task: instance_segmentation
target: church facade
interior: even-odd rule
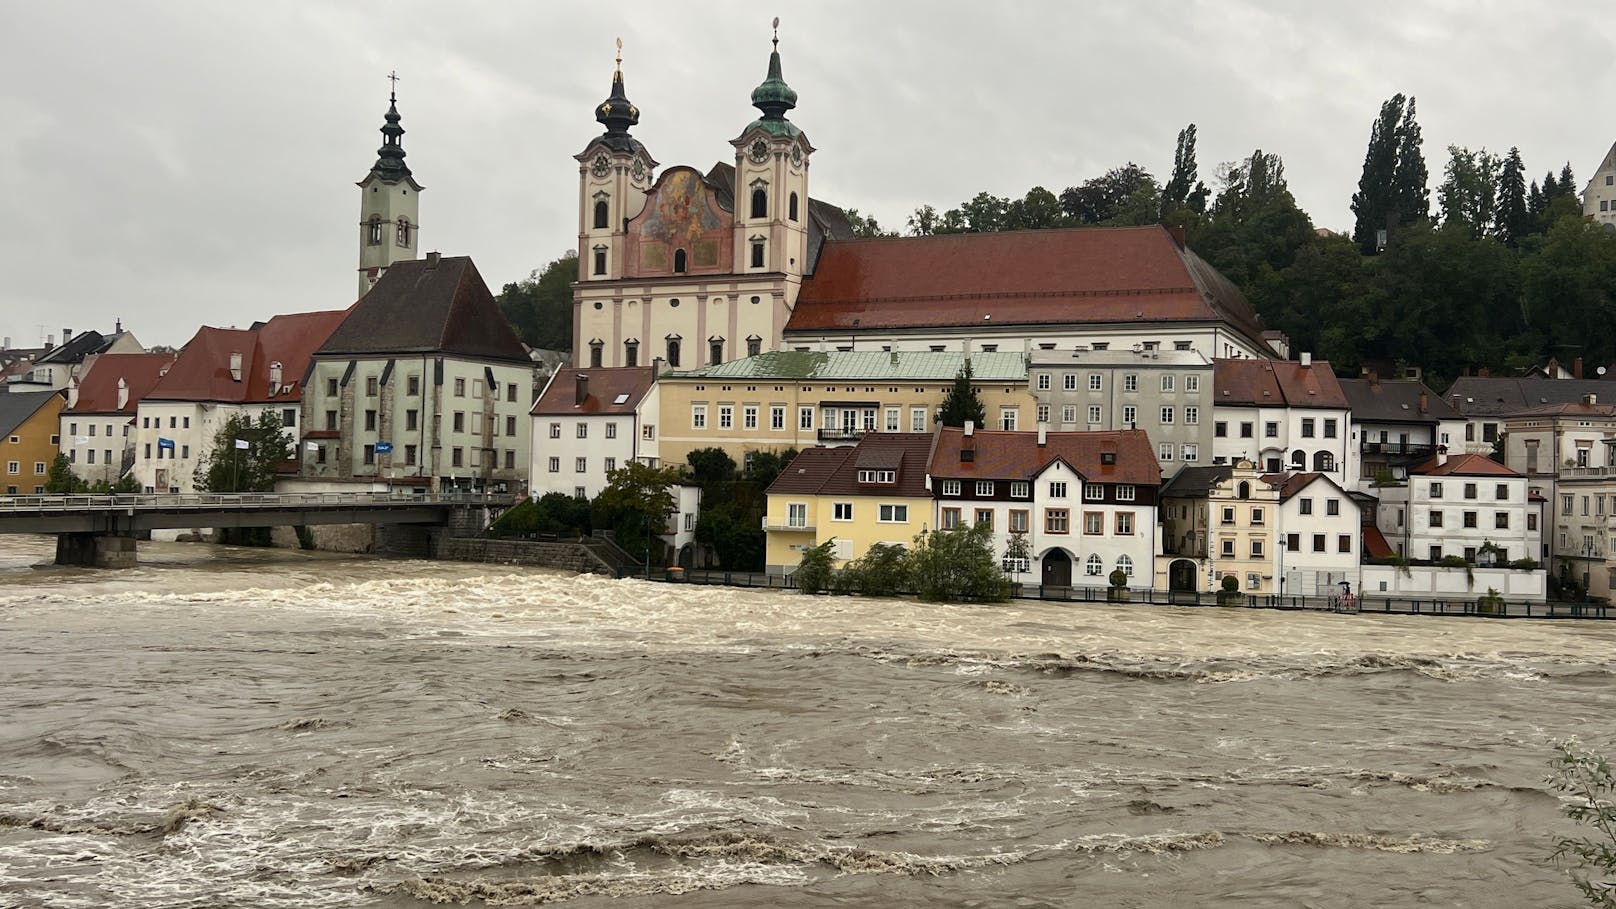
[[[658,360],[675,369],[719,363],[777,348],[804,278],[827,239],[852,237],[842,211],[809,198],[809,166],[814,149],[804,132],[786,118],[798,96],[783,80],[777,40],[766,79],[750,96],[762,115],[732,140],[733,164],[721,162],[706,171],[676,165],[656,175],[657,162],[628,130],[639,122],[639,111],[626,97],[619,58],[608,99],[596,109],[596,119],[607,128],[579,154],[579,273],[574,295],[574,364],[585,368],[648,366]]]

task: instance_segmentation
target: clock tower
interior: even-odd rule
[[[639,111],[626,97],[621,64],[622,41],[618,38],[616,62],[609,97],[596,108],[595,117],[607,130],[590,142],[577,158],[580,176],[578,257],[580,282],[607,281],[623,277],[626,272],[626,222],[642,211],[657,163],[638,140],[630,135],[629,128],[639,123]]]
[[[401,142],[403,133],[394,92],[390,92],[390,105],[382,128],[383,144],[378,150],[378,158],[368,175],[357,184],[361,191],[359,238],[358,296],[363,297],[393,262],[418,258],[419,238],[418,200],[422,186],[415,181],[407,164]]]
[[[730,143],[735,147],[735,203],[734,258],[737,273],[782,273],[789,284],[800,285],[808,254],[808,167],[813,148],[802,130],[785,118],[785,113],[795,107],[798,95],[783,79],[776,17],[774,43],[765,80],[751,93],[751,103],[763,114]],[[786,293],[787,300],[795,298],[795,286]]]

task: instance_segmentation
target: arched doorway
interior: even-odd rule
[[[1191,560],[1185,559],[1173,560],[1169,567],[1169,590],[1175,592],[1196,592],[1197,569],[1195,563]]]
[[[1072,575],[1072,561],[1070,555],[1062,549],[1056,547],[1045,554],[1042,560],[1042,584],[1046,587],[1071,587]]]

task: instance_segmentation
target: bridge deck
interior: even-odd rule
[[[514,496],[459,493],[420,494],[391,492],[347,493],[228,493],[0,496],[0,533],[130,533],[149,530],[200,527],[250,527],[361,523],[442,523],[453,508],[504,507],[514,504]]]

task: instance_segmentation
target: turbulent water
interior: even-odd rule
[[[0,537],[0,905],[69,907],[423,907],[441,903],[586,907],[1551,906],[1578,902],[1547,853],[1567,826],[1544,782],[1552,739],[1573,734],[1600,748],[1611,745],[1616,625],[1034,603],[944,606],[615,581],[510,567],[368,560],[178,544],[142,544],[142,568],[120,572],[32,567],[52,552],[48,539]]]

